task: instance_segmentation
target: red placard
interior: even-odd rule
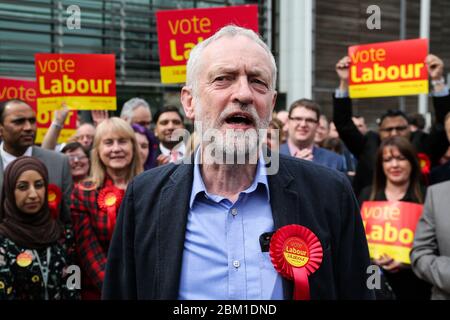
[[[116,110],[115,59],[114,54],[52,54],[40,53],[35,55],[35,62],[37,86],[37,103],[39,110],[58,110],[61,106],[64,101],[71,109],[78,110]]]
[[[258,32],[258,10],[257,5],[246,5],[242,6],[180,10],[174,10],[160,11],[156,12],[159,50],[160,60],[161,83],[180,83],[185,82],[186,72],[186,63],[192,48],[198,43],[213,35],[217,30],[226,25],[232,24],[244,27]]]
[[[425,61],[428,51],[428,39],[414,39],[408,40],[377,43],[353,46],[348,48],[348,54],[351,60],[349,83],[349,93],[351,98],[358,98],[409,95],[415,94],[428,93],[428,76]]]
[[[45,110],[41,110],[36,107],[36,81],[5,78],[0,78],[0,101],[4,101],[12,99],[19,99],[24,101],[30,105],[36,113],[37,129],[35,143],[41,143],[54,117],[53,115],[53,111]],[[77,116],[75,111],[70,111],[59,137],[58,142],[59,143],[65,142],[71,136],[75,133]]]
[[[18,99],[22,100],[26,102],[36,111],[36,94],[35,81],[7,78],[0,78],[0,101],[4,101],[14,99]]]
[[[405,263],[410,263],[409,253],[413,243],[415,230],[423,209],[423,205],[413,203],[398,201],[367,201],[363,203],[361,210],[362,218],[365,228],[371,258],[377,258],[382,254],[387,254],[399,261]]]

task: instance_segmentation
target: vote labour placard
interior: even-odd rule
[[[410,265],[409,253],[412,247],[416,226],[422,213],[423,205],[413,203],[398,201],[367,201],[363,203],[361,210],[362,219],[364,224],[371,258],[378,258],[383,254],[387,254],[396,260]]]
[[[41,53],[35,55],[35,62],[37,86],[37,106],[40,111],[49,110],[55,110],[60,108],[63,101],[73,110],[116,110],[115,56],[112,54],[47,54]]]
[[[12,99],[19,99],[24,101],[30,105],[36,112],[36,123],[37,129],[35,143],[41,143],[54,117],[53,111],[42,111],[36,108],[36,81],[16,79],[6,78],[0,78],[0,101],[4,101]],[[76,130],[76,120],[77,116],[75,111],[70,111],[67,117],[58,139],[58,143],[66,142],[68,138],[74,134]]]
[[[181,83],[185,82],[186,76],[186,65],[191,49],[198,43],[213,35],[220,28],[228,24],[232,24],[248,28],[258,32],[258,10],[256,5],[246,5],[242,6],[180,10],[156,11],[158,40],[160,60],[161,83]]]
[[[396,41],[353,46],[348,48],[348,54],[351,60],[349,82],[349,94],[351,98],[383,97],[384,96],[398,96],[428,93],[428,76],[425,61],[428,51],[428,39],[414,39],[412,40]]]

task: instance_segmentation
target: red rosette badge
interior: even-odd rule
[[[429,158],[426,154],[422,153],[418,153],[417,155],[422,173],[426,176],[430,173],[431,163],[430,159]]]
[[[97,201],[98,204],[101,209],[106,211],[108,216],[107,225],[108,230],[110,235],[112,234],[116,221],[116,214],[117,210],[120,206],[123,197],[124,191],[113,186],[109,186],[102,189],[99,193]]]
[[[62,193],[59,187],[54,184],[49,184],[48,187],[48,197],[47,195],[49,209],[52,217],[53,219],[57,219],[58,218],[59,210],[59,205],[61,201],[62,195]]]
[[[316,235],[310,230],[304,226],[291,224],[280,228],[272,237],[270,244],[270,254],[272,262],[276,270],[284,277],[290,280],[294,280],[294,300],[310,300],[310,294],[308,276],[315,272],[319,268],[322,261],[323,254],[323,250],[320,242]]]

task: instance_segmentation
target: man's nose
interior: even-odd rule
[[[241,76],[240,78],[239,76],[237,83],[237,87],[235,95],[235,100],[239,101],[242,104],[252,104],[253,102],[253,94],[248,80],[246,76]]]
[[[176,127],[174,122],[173,121],[169,121],[167,125],[167,129],[172,130],[174,130]]]
[[[32,129],[32,125],[30,121],[26,120],[28,121],[25,121],[23,129],[26,130],[30,130]]]

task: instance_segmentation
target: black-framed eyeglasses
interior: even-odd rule
[[[317,120],[313,118],[294,117],[289,117],[289,119],[295,122],[300,123],[304,121],[308,124],[310,125],[318,123],[318,120]]]
[[[395,130],[395,131],[400,132],[405,130],[409,127],[407,126],[395,126],[397,127],[392,127],[380,128],[380,131],[385,132],[391,132]]]

